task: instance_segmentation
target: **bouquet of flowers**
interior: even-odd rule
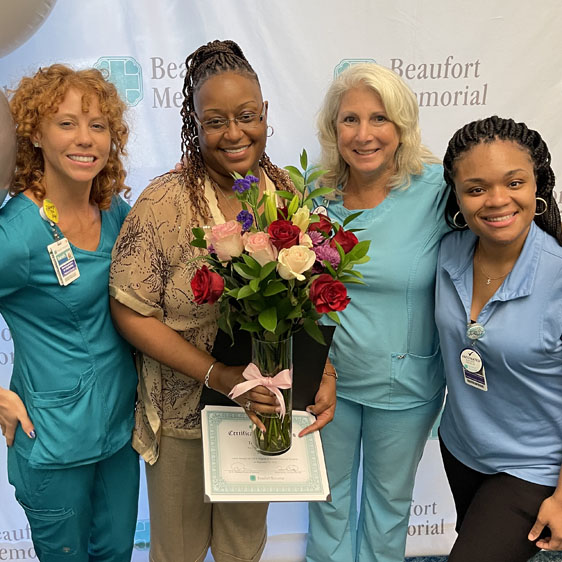
[[[265,377],[275,377],[266,385],[280,397],[281,414],[272,418],[260,416],[266,427],[266,434],[255,431],[254,444],[266,454],[277,454],[290,448],[290,411],[291,405],[290,382],[290,336],[302,328],[318,341],[324,343],[317,322],[324,313],[339,324],[338,311],[344,310],[349,301],[345,283],[363,283],[361,273],[354,270],[354,266],[368,261],[369,241],[359,242],[352,229],[345,228],[360,212],[349,216],[342,226],[323,215],[312,212],[315,198],[331,193],[332,189],[311,187],[324,172],[316,167],[308,167],[307,153],[303,151],[300,160],[302,172],[291,165],[286,168],[295,187],[295,193],[280,191],[260,194],[258,179],[250,173],[243,177],[236,173],[233,189],[243,209],[235,220],[207,228],[194,228],[192,246],[208,249],[208,254],[199,257],[207,262],[196,273],[191,283],[195,301],[199,304],[220,302],[219,327],[232,336],[234,324],[252,334],[252,361],[257,364],[258,375],[245,371],[243,375],[251,380],[236,386],[230,396],[236,396],[265,381]],[[278,206],[278,201],[284,201],[284,206]]]

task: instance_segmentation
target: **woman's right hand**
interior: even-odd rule
[[[240,395],[233,400],[242,407],[250,419],[260,430],[265,431],[265,426],[255,413],[268,414],[277,414],[280,410],[280,406],[276,397],[268,389],[263,386],[258,386]],[[227,395],[235,385],[246,381],[242,374],[246,367],[242,366],[230,367],[218,362],[213,370],[209,382],[211,387]]]
[[[0,426],[8,447],[12,446],[14,439],[15,433],[18,423],[20,423],[25,433],[31,438],[35,438],[35,430],[33,424],[28,416],[26,408],[19,396],[12,391],[0,388]]]

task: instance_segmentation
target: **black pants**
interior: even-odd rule
[[[555,488],[528,482],[505,473],[485,474],[473,470],[456,459],[446,448],[440,438],[441,452],[447,477],[453,496],[457,513],[456,529],[458,533],[457,539],[449,556],[448,562],[525,562],[540,550],[526,538],[535,521],[542,501],[553,494]],[[550,531],[545,528],[544,536],[550,535]]]

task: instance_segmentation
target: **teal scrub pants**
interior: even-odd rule
[[[321,430],[324,452],[332,498],[331,502],[309,502],[309,526],[306,562],[403,562],[415,475],[427,439],[442,405],[443,397],[441,393],[426,405],[404,410],[387,410],[369,407],[338,397],[334,420]],[[363,447],[363,479],[358,519],[357,493],[361,446]]]
[[[38,558],[41,562],[130,562],[136,525],[139,483],[139,466],[138,455],[128,444],[109,458],[93,463],[66,469],[35,469],[30,467],[27,460],[10,448],[8,454],[8,469],[9,481],[15,488],[16,498],[25,511],[31,528],[33,544]]]

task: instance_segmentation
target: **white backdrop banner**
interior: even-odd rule
[[[392,69],[409,83],[419,101],[423,140],[440,158],[452,133],[468,121],[494,114],[521,120],[540,131],[552,151],[554,172],[562,169],[561,117],[558,110],[562,92],[562,51],[558,32],[562,27],[562,11],[558,0],[531,3],[520,0],[396,0],[390,3],[377,0],[167,0],[92,0],[84,3],[71,0],[5,0],[0,3],[0,88],[14,88],[22,76],[35,72],[38,67],[62,61],[77,68],[92,66],[107,69],[129,107],[128,120],[132,130],[129,143],[128,178],[135,199],[151,178],[171,168],[180,156],[180,109],[185,57],[200,45],[214,39],[232,39],[239,43],[259,76],[265,100],[269,100],[269,122],[276,130],[266,149],[274,162],[280,165],[294,164],[303,147],[314,158],[319,152],[315,134],[315,118],[324,93],[333,76],[354,61],[375,61]],[[454,509],[443,472],[435,434],[427,446],[417,478],[408,533],[408,555],[447,554],[454,539]],[[277,504],[269,510],[269,539],[264,561],[303,561],[307,522],[306,504]],[[25,516],[15,501],[5,473],[6,456],[4,445],[0,446],[0,560],[31,560],[35,557]],[[149,539],[148,511],[143,481],[133,561],[146,561]],[[0,386],[8,386],[13,360],[10,332],[0,317]]]

